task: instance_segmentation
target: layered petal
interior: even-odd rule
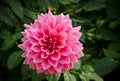
[[[70,19],[69,15],[59,14],[61,15],[53,15],[50,10],[48,13],[42,14],[38,16],[38,19],[35,19],[34,23],[29,24],[31,25],[25,24],[24,23],[25,28],[23,32],[21,32],[23,36],[22,41],[23,43],[17,46],[20,48],[25,51],[24,52],[22,55],[23,58],[25,58],[24,63],[24,64],[28,64],[30,67],[30,68],[34,69],[39,73],[43,72],[46,74],[50,73],[51,74],[57,74],[70,69],[73,68],[74,63],[78,61],[78,58],[82,57],[84,55],[82,49],[83,51],[83,47],[81,42],[78,41],[82,34],[83,33],[79,32],[81,27],[80,26],[76,27],[72,27],[72,22]]]

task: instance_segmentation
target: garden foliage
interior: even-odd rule
[[[107,75],[116,69],[120,69],[120,34],[120,9],[119,0],[1,0],[0,3],[0,69],[1,67],[0,76],[0,81],[92,81],[103,81],[102,76],[103,78],[106,74]],[[57,75],[49,75],[51,74],[46,75],[43,73],[37,74],[37,72],[33,70],[30,69],[27,65],[23,65],[23,59],[21,56],[23,52],[18,48],[18,44],[20,44],[22,36],[20,32],[24,29],[23,25],[24,23],[29,24],[33,22],[37,17],[39,14],[47,12],[49,10],[51,10],[53,14],[58,14],[62,13],[65,14],[69,14],[73,22],[73,27],[81,25],[81,31],[83,34],[81,39],[79,40],[83,43],[84,49],[84,56],[80,59],[79,60],[80,64],[75,64],[73,69],[70,70],[56,76]]]

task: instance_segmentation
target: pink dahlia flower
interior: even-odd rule
[[[49,11],[47,15],[47,13],[43,14],[40,14],[42,15],[37,17],[39,18],[35,20],[34,23],[30,24],[31,25],[24,24],[25,28],[24,32],[22,32],[23,37],[22,39],[23,43],[19,45],[19,49],[20,48],[25,51],[23,55],[21,56],[25,58],[24,63],[25,64],[29,64],[32,69],[36,69],[38,73],[45,72],[46,74],[50,73],[51,74],[57,74],[70,69],[73,68],[74,63],[77,62],[78,58],[82,57],[83,55],[83,51],[82,53],[83,48],[81,43],[79,42],[79,38],[80,38],[82,34],[80,31],[79,33],[80,27],[77,27],[73,28],[72,25],[71,21],[68,14],[66,16],[62,14],[58,15],[51,15],[53,14]]]

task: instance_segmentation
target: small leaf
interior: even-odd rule
[[[68,72],[64,72],[64,81],[76,81],[76,80],[75,76],[74,76],[67,71]]]
[[[45,79],[46,75],[44,73],[40,73],[40,74],[35,71],[32,71],[32,81],[43,81],[41,80]]]
[[[0,50],[7,50],[11,48],[15,45],[15,41],[12,39],[6,39],[8,40],[4,40],[2,44],[1,45],[1,46]]]
[[[78,60],[80,62],[74,63],[74,69],[80,69],[81,63],[81,62],[82,61]]]
[[[22,38],[22,35],[19,33],[14,34],[12,37],[14,41],[15,39],[15,41]]]
[[[20,0],[11,0],[13,1],[9,0],[6,0],[6,1],[9,5],[15,14],[22,19],[23,19],[23,15],[24,17],[23,12],[23,8],[21,4]]]
[[[29,67],[28,65],[22,65],[21,69],[22,79],[23,81],[28,79],[31,78],[31,71],[32,71]]]
[[[0,11],[1,9],[0,16],[0,20],[7,24],[7,25],[12,26],[12,22],[11,19],[4,13],[10,13],[4,10],[7,10],[2,6],[0,6]]]
[[[114,43],[110,43],[110,46],[109,44],[108,49],[103,49],[103,51],[105,55],[106,56],[111,58],[120,59],[120,55],[118,51],[120,51],[120,47],[119,49],[120,43],[118,42]]]
[[[84,9],[87,11],[99,10],[105,7],[105,3],[104,2],[106,1],[102,0],[89,0],[86,4],[85,2]]]
[[[107,4],[106,9],[107,13],[114,17],[115,17],[115,18],[120,20],[120,7],[119,3],[120,1],[118,0],[107,0],[106,2]],[[112,5],[112,6],[111,7],[111,5]]]
[[[89,80],[88,81],[92,80],[97,81],[103,81],[103,79],[95,73],[89,73],[85,74],[82,75],[86,76]]]
[[[58,81],[59,79],[61,74],[56,75],[52,74],[48,74],[46,78],[48,81]]]
[[[117,41],[117,37],[115,33],[108,29],[102,28],[100,29],[99,30],[98,34],[95,35],[97,39],[102,39],[114,41]]]
[[[85,65],[81,67],[82,71],[85,73],[94,72],[94,70],[92,66],[90,65]]]
[[[120,25],[120,21],[114,21],[109,23],[109,28],[113,29]]]
[[[50,1],[48,0],[38,0],[38,3],[40,7],[43,12],[46,12],[48,8],[50,5]]]
[[[9,57],[7,63],[7,67],[10,69],[12,69],[18,65],[22,60],[21,53],[22,55],[23,51],[16,51],[12,53]]]
[[[80,76],[81,81],[89,81],[89,79],[85,76],[81,74],[79,74],[79,78]]]
[[[18,39],[20,39],[22,36],[20,33],[17,33],[11,36],[10,36],[8,34],[10,34],[11,35],[10,32],[6,31],[6,35],[8,35],[8,36],[6,37],[7,39],[5,39],[1,45],[2,48],[0,48],[0,50],[7,50],[13,47],[16,43],[15,43]],[[8,34],[7,34],[8,33]],[[0,35],[1,36],[1,35]],[[8,37],[9,36],[9,37]]]
[[[107,48],[110,50],[115,51],[119,51],[120,50],[119,45],[120,47],[120,42],[116,42],[114,43],[110,43],[109,47]]]
[[[118,65],[118,61],[114,61],[113,59],[105,57],[106,58],[103,58],[99,60],[96,61],[94,67],[96,73],[97,73],[101,76],[103,76],[109,73],[115,69]]]
[[[36,17],[31,11],[25,8],[24,9],[24,14],[28,17],[34,20]]]
[[[70,0],[59,0],[60,3],[64,5],[68,5],[71,4],[72,1]]]
[[[0,32],[0,38],[5,39],[11,39],[9,38],[13,35],[12,34],[10,31],[3,29],[1,29]]]
[[[52,7],[57,8],[59,7],[58,0],[49,0]],[[53,3],[54,3],[54,4],[53,5]]]

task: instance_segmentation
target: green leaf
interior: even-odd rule
[[[10,14],[12,17],[11,13],[8,8],[4,7],[5,6],[0,6],[0,11],[1,9],[0,16],[0,20],[7,24],[7,25],[12,26],[12,22],[10,18],[9,17]],[[9,15],[8,16],[8,14],[9,14]]]
[[[107,13],[116,18],[120,20],[120,7],[119,3],[120,1],[118,0],[107,0],[106,4],[107,2],[107,8],[106,6]],[[112,6],[111,7],[111,5],[112,5]]]
[[[94,36],[98,39],[102,39],[114,41],[117,41],[117,37],[115,33],[108,29],[102,28],[98,30],[100,31]]]
[[[80,69],[81,65],[81,60],[79,58],[77,63],[74,63],[74,69],[77,69],[75,70]]]
[[[70,0],[59,0],[60,3],[64,5],[68,5],[71,4],[72,1]]]
[[[110,43],[110,46],[109,44],[108,49],[103,49],[103,51],[105,55],[106,56],[111,58],[120,59],[120,55],[118,51],[120,51],[120,47],[119,49],[120,43],[118,42],[114,43]]]
[[[16,41],[21,38],[23,36],[19,33],[14,34],[14,35],[10,36],[8,34],[10,34],[11,35],[10,32],[6,31],[7,33],[6,33],[8,36],[6,38],[1,45],[2,48],[0,48],[0,50],[7,50],[11,48],[16,44]],[[7,34],[8,33],[8,34]],[[9,36],[9,37],[8,37]]]
[[[59,79],[61,74],[56,75],[52,74],[48,74],[46,78],[48,81],[58,81]]]
[[[44,12],[46,12],[48,8],[50,5],[50,1],[48,0],[38,0],[38,5],[39,3],[40,9]]]
[[[15,41],[12,39],[8,39],[6,40],[5,40],[2,42],[0,50],[7,50],[11,48],[15,45]]]
[[[80,76],[81,81],[89,81],[89,79],[85,76],[81,74],[79,74],[79,78]]]
[[[120,47],[120,42],[116,42],[114,43],[110,43],[110,45],[108,47],[109,50],[115,51],[119,51],[120,49],[119,45]]]
[[[75,76],[74,76],[67,71],[68,72],[64,72],[64,81],[76,81],[76,80]]]
[[[46,75],[43,73],[37,73],[36,71],[32,71],[32,81],[43,81],[41,80],[45,79]]]
[[[74,69],[80,69],[80,63],[75,63],[74,65]]]
[[[19,33],[14,34],[12,37],[14,41],[15,39],[15,41],[22,38],[22,35]]]
[[[103,58],[99,60],[96,61],[94,66],[95,72],[101,76],[103,76],[109,73],[114,70],[117,66],[118,65],[118,61],[114,61],[113,59],[109,58],[105,58],[107,57]]]
[[[85,40],[86,38],[85,33],[82,32],[82,38],[81,36],[80,41],[84,42],[85,44]]]
[[[9,0],[6,0],[7,4],[9,4],[9,5],[15,14],[22,19],[23,19],[24,14],[23,13],[23,8],[21,4],[20,0],[11,0],[13,1]]]
[[[115,51],[110,50],[106,49],[103,49],[103,51],[105,55],[106,56],[111,58],[120,59],[120,54]]]
[[[26,8],[24,8],[24,15],[34,20],[36,18],[35,14],[31,12],[31,11]]]
[[[7,67],[10,69],[12,69],[18,65],[22,60],[21,53],[22,55],[23,51],[16,51],[12,53],[9,57],[7,63]]]
[[[0,32],[0,38],[5,39],[11,39],[9,38],[13,35],[12,34],[10,31],[3,29],[1,29]]]
[[[114,21],[109,23],[109,28],[113,29],[120,25],[120,21]]]
[[[84,73],[94,72],[94,70],[92,66],[87,64],[85,66],[84,64],[81,68]]]
[[[90,0],[84,4],[84,8],[86,12],[87,11],[99,10],[105,7],[105,3],[104,5],[105,0]]]
[[[103,20],[97,20],[96,24],[99,28],[100,27],[104,25],[106,21],[102,19]]]
[[[30,69],[28,65],[22,65],[21,69],[22,79],[23,81],[31,78],[31,74],[32,70]]]
[[[95,73],[94,72],[92,73],[87,73],[82,75],[86,76],[86,78],[90,79],[88,81],[92,80],[97,81],[103,81],[103,79]]]
[[[73,22],[75,22],[79,23],[84,26],[88,26],[91,25],[91,21],[87,19],[80,17],[76,16],[71,18]]]
[[[52,7],[57,8],[59,7],[58,0],[49,0]],[[54,4],[53,5],[53,3],[54,3]]]

